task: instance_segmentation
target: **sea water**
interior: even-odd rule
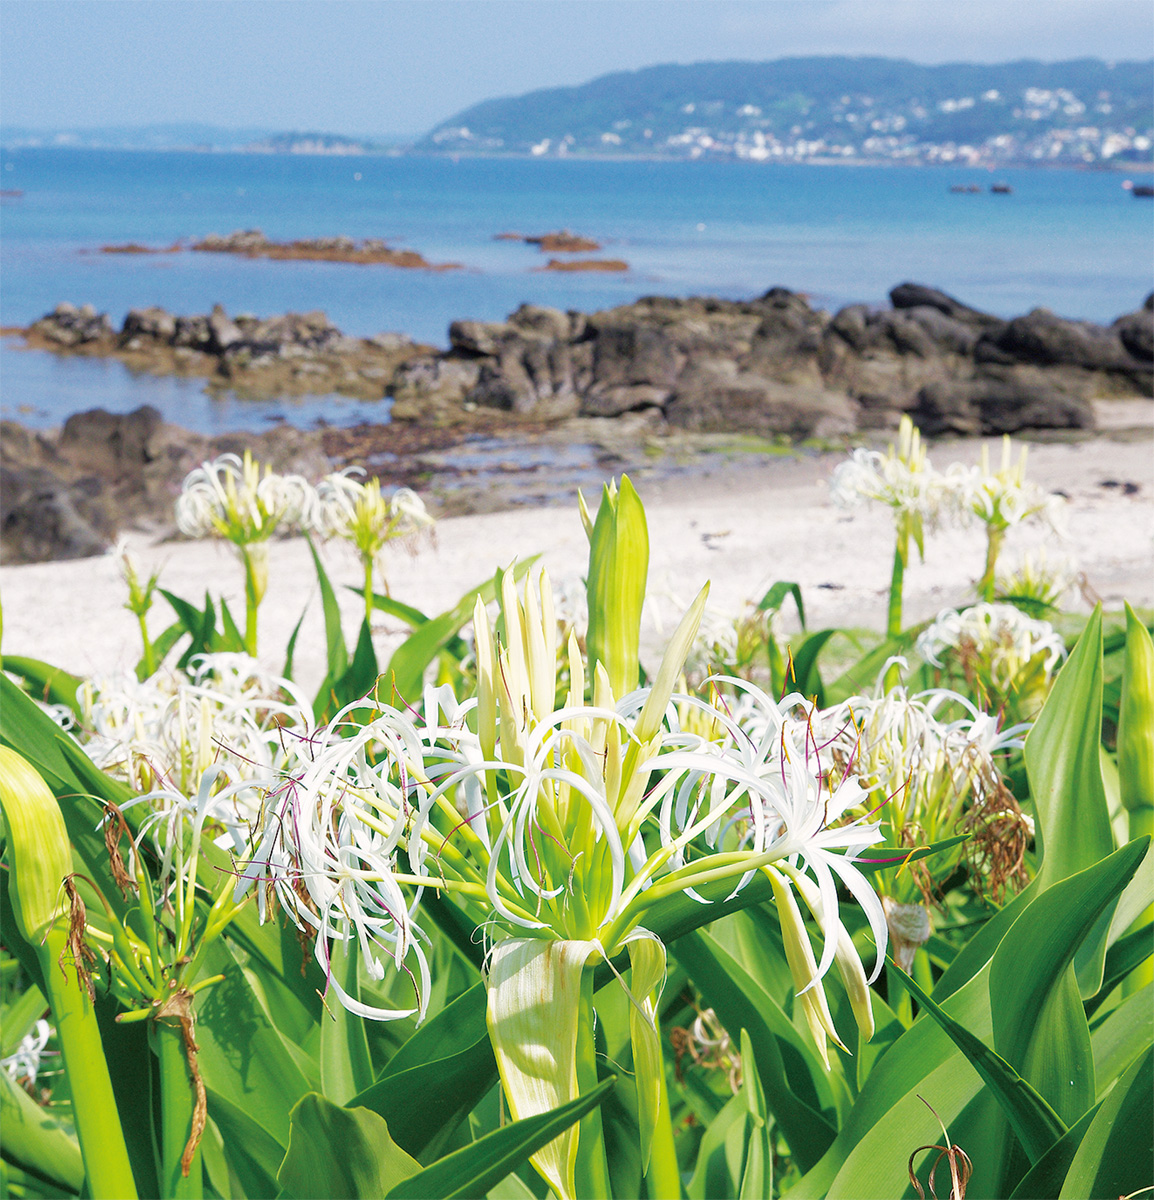
[[[6,192],[0,212],[0,322],[24,326],[64,300],[92,304],[119,325],[129,308],[159,305],[181,315],[206,311],[219,302],[232,314],[322,310],[347,333],[362,336],[388,330],[443,347],[453,319],[500,320],[524,301],[591,312],[653,294],[750,298],[777,284],[802,292],[830,311],[848,303],[884,304],[889,288],[907,279],[940,287],[972,306],[1008,317],[1042,305],[1066,316],[1105,322],[1138,306],[1152,286],[1152,208],[1125,190],[1118,172],[1024,169],[989,173],[959,168],[844,167],[737,163],[357,157],[20,149],[0,152],[0,184]],[[100,406],[121,412],[149,402],[174,420],[203,431],[259,427],[268,421],[349,423],[386,417],[387,405],[328,398],[258,402],[206,395],[203,381],[132,375],[122,364],[25,352],[10,338],[0,350],[0,405],[3,415],[46,427],[81,409]],[[456,269],[431,271],[337,263],[279,262],[208,253],[100,254],[101,245],[135,242],[156,247],[256,227],[274,241],[325,236],[378,237]],[[547,255],[522,242],[494,240],[499,232],[538,234],[563,228],[601,242],[597,257],[624,259],[631,269],[619,274],[546,272]],[[1010,184],[1010,195],[989,192],[994,181]],[[950,187],[970,184],[980,191],[954,194]]]

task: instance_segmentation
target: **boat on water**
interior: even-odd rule
[[[1006,183],[995,183],[990,186],[990,192],[994,194],[1012,194],[1012,187]]]

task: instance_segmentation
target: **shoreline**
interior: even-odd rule
[[[794,580],[802,587],[810,629],[834,626],[882,628],[894,538],[888,509],[836,509],[828,499],[828,479],[844,451],[760,460],[719,460],[712,469],[660,479],[635,478],[650,517],[650,585],[655,597],[672,593],[685,605],[705,578],[712,578],[711,607],[734,617],[778,579]],[[1064,492],[1070,500],[1070,532],[1066,547],[1054,543],[1052,553],[1074,555],[1091,589],[1110,605],[1154,605],[1154,459],[1148,439],[1118,442],[1101,436],[1091,441],[1031,445],[1027,476],[1045,488]],[[79,674],[106,672],[131,665],[137,652],[136,632],[111,555],[78,560],[3,567],[4,651],[38,657]],[[437,524],[435,544],[412,557],[394,552],[386,561],[392,595],[433,615],[450,607],[466,589],[490,577],[496,568],[541,551],[555,585],[573,591],[585,569],[586,546],[575,503],[554,504],[447,518]],[[309,601],[301,638],[298,678],[315,688],[324,672],[322,623],[315,577],[304,540],[296,538],[270,544],[269,592],[261,611],[261,651],[269,667],[280,669],[284,643]],[[926,534],[926,562],[914,560],[907,572],[907,619],[914,622],[966,601],[982,564],[983,535],[971,529]],[[190,597],[202,595],[206,586],[243,607],[241,570],[229,548],[218,543],[164,541],[137,531],[127,537],[146,571],[163,565],[161,586]],[[355,558],[344,546],[329,545],[323,552],[343,614],[346,638],[354,636],[361,614]],[[929,451],[937,467],[978,460],[982,441],[937,442]],[[674,625],[679,604],[667,596],[660,606],[662,634],[650,614],[645,623],[647,664]],[[382,663],[399,642],[398,623],[382,617],[375,638]],[[1010,534],[1005,563],[1044,539],[1027,527]],[[163,599],[150,618],[154,635],[168,620]],[[85,627],[83,640],[74,635],[78,619]],[[997,439],[983,442],[996,455]]]

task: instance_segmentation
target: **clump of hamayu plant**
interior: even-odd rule
[[[801,1009],[823,1059],[830,1039],[840,1045],[821,983],[836,962],[864,1038],[873,1029],[869,985],[860,958],[838,916],[837,886],[844,885],[865,911],[878,945],[878,971],[887,935],[882,904],[853,860],[880,838],[878,823],[863,813],[864,789],[850,776],[831,787],[806,739],[798,739],[776,703],[753,686],[734,680],[762,715],[763,735],[754,739],[714,701],[673,693],[707,598],[703,589],[676,630],[650,687],[638,687],[638,633],[647,559],[643,509],[629,481],[606,491],[595,519],[585,514],[590,540],[588,658],[572,633],[565,648],[566,686],[559,700],[557,626],[547,575],[518,590],[509,571],[499,577],[500,615],[494,625],[479,599],[474,612],[477,695],[461,701],[447,686],[427,689],[422,711],[402,711],[371,698],[359,699],[310,736],[307,751],[266,796],[262,829],[239,872],[236,899],[254,887],[264,916],[273,897],[315,940],[315,952],[337,996],[350,1011],[378,1019],[423,1014],[431,986],[419,910],[425,890],[445,891],[487,934],[488,1026],[508,1105],[517,1119],[544,1112],[596,1085],[592,965],[628,957],[631,1038],[637,1082],[642,1157],[653,1194],[675,1194],[680,1187],[655,1016],[665,971],[665,948],[656,933],[664,903],[722,886],[731,894],[760,874],[770,884]],[[600,1117],[595,1114],[536,1153],[533,1164],[559,1197],[610,1194]],[[333,947],[356,939],[368,974],[379,979],[390,965],[413,981],[413,1002],[396,1010],[367,1005],[343,989],[329,969]],[[810,910],[825,935],[820,960],[814,955],[801,907]],[[678,721],[679,708],[701,715],[692,732]]]
[[[179,532],[190,538],[216,537],[234,544],[244,567],[246,608],[245,647],[251,656],[257,653],[257,613],[268,586],[268,540],[273,536],[311,527],[317,504],[317,492],[302,475],[274,473],[268,465],[261,467],[246,449],[243,458],[227,453],[196,468],[186,477],[174,511]]]
[[[916,952],[932,934],[931,908],[941,897],[943,887],[962,864],[968,864],[974,888],[1000,898],[1007,887],[1019,887],[1026,882],[1025,853],[1033,832],[1032,822],[1023,814],[1003,778],[996,756],[1021,745],[1027,725],[1000,727],[998,719],[978,709],[963,696],[941,689],[913,695],[900,685],[871,696],[857,696],[807,717],[830,782],[856,781],[863,794],[861,812],[877,817],[888,845],[910,847],[955,841],[929,859],[908,863],[879,882],[898,965],[909,971]]]
[[[998,559],[1007,530],[1031,520],[1041,520],[1059,535],[1065,532],[1065,500],[1060,496],[1048,493],[1026,478],[1027,449],[1023,446],[1015,462],[1010,436],[1003,437],[1000,466],[991,471],[988,445],[983,445],[980,463],[971,467],[954,464],[946,471],[955,507],[963,522],[975,520],[986,527],[987,547],[984,571],[977,585],[978,598],[987,603],[994,599]]]
[[[1040,710],[1051,684],[1054,671],[1067,654],[1064,642],[1049,622],[1029,617],[1013,604],[979,604],[960,611],[944,609],[919,637],[915,647],[924,660],[943,672],[945,678],[963,682],[986,710],[1006,714],[1008,719],[1033,720]]]
[[[1043,546],[1023,554],[1015,564],[998,570],[995,580],[995,600],[1013,603],[1032,615],[1039,616],[1050,610],[1057,610],[1063,599],[1074,589],[1080,588],[1086,598],[1090,599],[1084,575],[1077,568],[1073,561],[1064,557],[1051,558]]]
[[[359,467],[326,476],[317,488],[318,502],[313,518],[313,528],[323,537],[338,537],[351,543],[359,556],[363,570],[363,590],[366,620],[371,621],[373,609],[373,575],[378,573],[384,593],[390,595],[384,567],[384,548],[395,541],[407,545],[413,551],[420,535],[431,530],[434,523],[421,498],[409,488],[400,488],[388,496],[383,493],[379,479],[358,480]]]
[[[950,489],[945,477],[935,470],[929,460],[918,430],[906,415],[900,421],[898,441],[885,453],[864,448],[855,449],[850,459],[837,467],[831,482],[831,494],[836,504],[849,507],[866,502],[882,503],[890,507],[894,515],[896,538],[886,628],[887,636],[894,637],[901,633],[904,572],[909,562],[909,549],[911,540],[924,559],[924,529],[935,527],[950,502]]]
[[[831,496],[841,506],[853,506],[866,502],[882,503],[892,508],[897,532],[886,628],[888,638],[898,637],[902,628],[902,595],[911,539],[924,559],[924,532],[946,521],[965,526],[979,521],[987,530],[987,546],[984,570],[976,585],[980,601],[991,602],[994,598],[997,563],[1008,529],[1031,520],[1043,520],[1054,532],[1063,533],[1065,509],[1062,497],[1047,493],[1025,478],[1026,449],[1014,460],[1010,437],[1004,437],[1000,467],[991,470],[988,447],[983,446],[980,463],[971,467],[955,462],[943,473],[934,468],[910,418],[902,416],[897,443],[886,453],[860,448],[836,468],[831,483]]]

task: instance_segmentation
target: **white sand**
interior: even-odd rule
[[[650,488],[643,494],[651,528],[650,590],[668,623],[676,616],[673,595],[686,604],[704,580],[712,581],[711,605],[734,615],[777,579],[798,581],[803,590],[810,626],[883,626],[894,536],[889,511],[876,506],[847,512],[833,506],[828,499],[828,477],[842,454],[795,459],[747,460],[714,475]],[[1029,478],[1070,498],[1069,538],[1063,545],[1050,538],[1050,554],[1071,557],[1107,606],[1154,604],[1154,451],[1150,440],[1123,442],[1100,439],[1076,444],[1034,445],[1030,451]],[[3,570],[3,652],[39,657],[80,675],[100,674],[133,665],[140,650],[135,620],[123,607],[124,591],[111,556],[80,561],[8,567]],[[412,558],[398,552],[388,562],[392,595],[433,615],[455,604],[465,589],[491,576],[496,567],[540,551],[555,583],[580,584],[588,551],[576,508],[525,510],[448,519],[438,525],[436,543]],[[269,592],[260,613],[261,658],[279,670],[289,632],[307,606],[297,654],[297,678],[307,687],[316,687],[324,673],[323,628],[315,576],[305,542],[297,538],[272,545]],[[982,571],[984,532],[947,530],[927,536],[925,564],[914,562],[906,576],[906,620],[916,620],[972,599],[971,583]],[[145,566],[163,565],[162,586],[195,601],[208,590],[227,597],[239,619],[244,611],[241,572],[230,547],[208,543],[152,544],[145,535],[130,535],[129,542]],[[324,552],[335,585],[358,584],[359,568],[348,549],[333,545]],[[978,444],[960,442],[933,450],[935,465],[977,460]],[[1011,533],[1003,562],[1012,561],[1021,549],[1046,541],[1043,530],[1027,527]],[[353,640],[362,612],[359,595],[341,590],[346,635]],[[381,616],[377,640],[382,664],[398,640],[399,623]],[[159,597],[149,621],[154,635],[171,619],[167,603]],[[1106,480],[1139,484],[1137,493],[1100,485]],[[647,635],[652,653],[659,635],[652,628]]]

